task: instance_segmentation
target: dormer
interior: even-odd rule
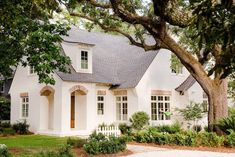
[[[76,72],[85,73],[92,73],[92,50],[94,45],[92,44],[83,43],[77,42],[70,42],[66,41],[62,43],[62,45],[63,49],[66,55],[70,57],[72,64],[72,65]]]

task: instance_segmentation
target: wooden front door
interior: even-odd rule
[[[75,128],[75,96],[71,96],[71,128]]]

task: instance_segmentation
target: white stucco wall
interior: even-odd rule
[[[170,63],[171,53],[170,51],[163,49],[161,49],[144,75],[136,88],[136,92],[138,97],[138,110],[142,110],[146,112],[150,115],[151,115],[151,90],[158,90],[171,91],[171,112],[174,114],[171,116],[171,120],[157,121],[152,121],[152,124],[166,124],[173,123],[178,120],[182,122],[182,117],[181,117],[175,112],[175,108],[183,108],[187,105],[189,105],[190,101],[198,102],[202,103],[202,95],[203,91],[199,85],[200,84],[196,83],[191,87],[189,91],[185,92],[184,95],[180,95],[175,89],[177,87],[189,76],[189,72],[184,67],[183,74],[178,74],[171,73]]]
[[[45,105],[48,101],[44,96],[40,96],[40,90],[47,85],[43,84],[39,84],[38,82],[38,78],[37,74],[29,75],[29,68],[27,67],[18,66],[9,92],[11,96],[11,123],[15,123],[24,119],[21,116],[21,100],[20,93],[28,93],[29,101],[29,114],[28,118],[26,118],[27,121],[30,125],[30,131],[36,132],[37,131],[45,128],[50,124],[40,123],[44,119],[49,117],[48,113],[49,109]],[[60,91],[61,87],[62,80],[56,75],[54,75],[55,81],[56,79],[56,84],[52,87],[56,91],[54,95],[57,99],[54,100],[54,104],[57,104],[53,106],[54,110],[53,122],[53,126],[50,127],[52,127],[56,130],[60,130],[61,126],[60,121],[58,118],[61,113],[61,106],[60,108],[61,100],[61,89]]]

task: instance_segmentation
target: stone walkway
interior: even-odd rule
[[[222,153],[216,152],[202,151],[184,150],[176,150],[172,149],[162,148],[147,146],[131,145],[127,145],[127,149],[128,149],[134,152],[134,154],[127,156],[130,157],[235,157],[235,153]]]

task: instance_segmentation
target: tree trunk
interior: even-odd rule
[[[228,112],[227,95],[227,79],[222,79],[224,80],[219,80],[219,83],[215,83],[210,91],[209,90],[208,97],[209,103],[208,122],[208,127],[209,131],[214,131],[218,134],[222,134],[222,132],[218,126],[218,124],[217,126],[219,120],[228,116]]]

